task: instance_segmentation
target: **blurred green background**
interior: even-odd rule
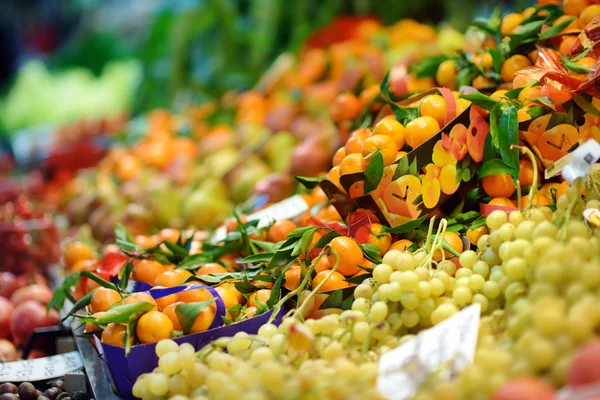
[[[4,68],[0,72],[0,80],[4,102],[2,119],[10,130],[36,124],[50,116],[38,115],[34,118],[15,118],[27,105],[27,96],[23,94],[42,89],[36,82],[51,82],[42,90],[46,101],[38,104],[42,114],[58,98],[70,93],[74,101],[82,101],[80,93],[91,92],[89,108],[96,110],[106,101],[125,105],[135,114],[157,107],[173,107],[191,102],[200,102],[219,96],[228,90],[250,88],[282,51],[296,51],[311,33],[332,21],[336,15],[363,14],[377,17],[385,24],[391,24],[403,18],[411,18],[436,25],[447,23],[461,30],[477,15],[488,15],[494,7],[501,6],[507,10],[528,6],[532,1],[423,0],[415,1],[381,0],[63,0],[4,0],[0,6],[0,29]],[[32,59],[43,59],[48,71],[40,63],[33,69],[28,61]],[[126,86],[112,98],[109,91],[119,84]],[[66,110],[60,120],[71,118]],[[77,73],[64,74],[73,68]]]

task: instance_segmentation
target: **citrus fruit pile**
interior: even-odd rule
[[[439,51],[435,29],[408,19],[386,28],[372,19],[359,20],[353,34],[318,46],[311,41],[297,57],[288,54],[281,56],[251,91],[230,93],[218,101],[190,107],[178,115],[165,110],[154,110],[145,117],[141,124],[134,121],[125,128],[123,135],[116,135],[114,146],[96,168],[79,174],[64,194],[67,213],[74,224],[89,224],[95,237],[103,241],[112,239],[113,227],[117,222],[122,223],[134,234],[146,234],[157,228],[213,228],[223,222],[235,205],[247,202],[254,195],[263,197],[263,201],[276,202],[291,195],[296,187],[293,175],[315,176],[329,170],[332,153],[339,144],[345,142],[352,123],[373,100],[386,70],[399,60],[409,57],[416,59]],[[421,81],[415,77],[413,87]],[[461,46],[447,42],[445,46]]]
[[[392,53],[390,49],[373,50],[373,41],[383,31],[388,39],[430,32],[417,23],[404,21],[386,30],[369,21],[352,41],[303,52],[299,63],[284,72],[268,96],[250,91],[222,101],[237,103],[236,128],[214,125],[198,135],[202,147],[218,140],[229,140],[262,127],[272,132],[300,129],[303,133],[301,161],[285,170],[305,187],[297,189],[309,208],[295,218],[265,222],[236,211],[228,220],[229,208],[214,209],[214,196],[197,195],[192,211],[211,218],[210,223],[191,223],[204,228],[224,221],[219,231],[180,231],[176,225],[152,235],[115,228],[115,243],[93,251],[76,242],[65,248],[64,262],[73,272],[49,305],[60,309],[68,296],[77,302],[70,315],[86,323],[86,334],[98,336],[103,344],[129,348],[150,342],[159,362],[135,380],[132,395],[144,399],[383,399],[381,356],[403,346],[417,348],[421,332],[447,327],[467,306],[479,309],[476,350],[472,358],[436,362],[433,369],[417,355],[399,370],[411,376],[402,398],[427,399],[552,399],[571,395],[599,383],[600,287],[600,188],[594,140],[600,140],[600,99],[596,82],[600,10],[590,0],[549,1],[503,17],[499,12],[473,22],[461,47],[440,55],[393,61],[388,74],[379,76],[369,68],[375,58]],[[194,346],[178,338],[214,331],[213,341]],[[314,124],[327,120],[335,132],[327,139],[314,135]],[[201,130],[211,112],[196,108],[196,128]],[[224,180],[214,176],[208,179],[212,191],[223,192]],[[256,330],[245,323],[270,313]],[[188,289],[155,297],[156,292],[181,286]],[[234,334],[218,334],[229,325],[238,327]],[[331,169],[320,165],[323,147]],[[226,308],[220,316],[214,290]],[[301,92],[300,104],[285,96]],[[131,283],[149,285],[141,290]]]

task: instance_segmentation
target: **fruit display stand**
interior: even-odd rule
[[[109,211],[98,212],[103,235],[72,237],[62,245],[63,275],[51,298],[41,299],[49,310],[58,310],[80,337],[76,339],[95,398],[112,398],[101,375],[111,376],[118,397],[179,400],[234,399],[451,399],[538,400],[592,398],[600,381],[600,314],[598,306],[600,283],[599,96],[597,85],[600,50],[600,6],[588,0],[543,1],[520,12],[474,20],[460,48],[447,52],[437,48],[393,60],[385,75],[376,61],[393,50],[374,39],[410,36],[411,31],[430,32],[417,22],[402,21],[388,29],[369,21],[343,42],[301,52],[299,64],[289,63],[268,86],[273,90],[238,93],[178,116],[160,109],[149,115],[146,132],[133,147],[113,149],[96,169],[88,172],[104,200],[113,199],[114,188],[132,182],[132,189],[145,188],[159,175],[173,182],[172,161],[190,161],[207,149],[225,160],[223,149],[235,155],[225,166],[203,160],[198,170],[203,179],[184,205],[192,219],[163,219],[167,226],[143,219],[108,220]],[[245,171],[258,166],[239,163],[237,156],[267,158],[286,146],[278,142],[264,155],[263,138],[284,137],[287,129],[306,133],[290,153],[303,155],[279,172],[301,184],[286,185],[283,179],[272,179],[286,195],[277,196],[254,178],[245,180]],[[309,98],[332,84],[316,118]],[[334,132],[315,139],[313,124]],[[234,120],[223,126],[224,109],[235,110]],[[319,168],[300,170],[313,155]],[[192,187],[190,178],[176,184],[182,192]],[[308,118],[311,130],[291,126]],[[256,146],[236,147],[245,136]],[[231,187],[239,179],[245,182],[239,193]],[[98,198],[86,204],[97,211]]]

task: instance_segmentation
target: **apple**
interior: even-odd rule
[[[0,297],[0,339],[10,339],[11,335],[10,330],[10,322],[12,314],[14,308],[10,301],[4,297]]]

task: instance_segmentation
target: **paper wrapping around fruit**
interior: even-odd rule
[[[382,142],[380,147],[368,148],[368,142],[363,148],[363,155],[367,165],[364,172],[343,173],[349,169],[346,162],[353,154],[343,160],[336,174],[328,174],[329,179],[321,182],[321,186],[343,218],[347,220],[358,210],[371,210],[376,218],[393,227],[429,214],[456,193],[463,182],[469,182],[476,176],[472,170],[475,164],[482,161],[484,147],[489,130],[489,124],[486,119],[487,112],[476,106],[469,106],[456,117],[457,108],[456,99],[448,89],[435,89],[397,103],[399,107],[403,105],[412,105],[429,95],[439,90],[446,104],[446,111],[441,120],[442,129],[423,139],[411,138],[405,134],[407,143],[412,140],[414,145],[398,146],[398,153],[387,154],[386,144]],[[379,161],[369,155],[374,151],[382,154]],[[361,162],[362,156],[355,153],[355,163]],[[371,163],[378,163],[382,164],[375,168]],[[372,137],[377,136],[375,127]],[[410,150],[407,154],[403,149]]]

